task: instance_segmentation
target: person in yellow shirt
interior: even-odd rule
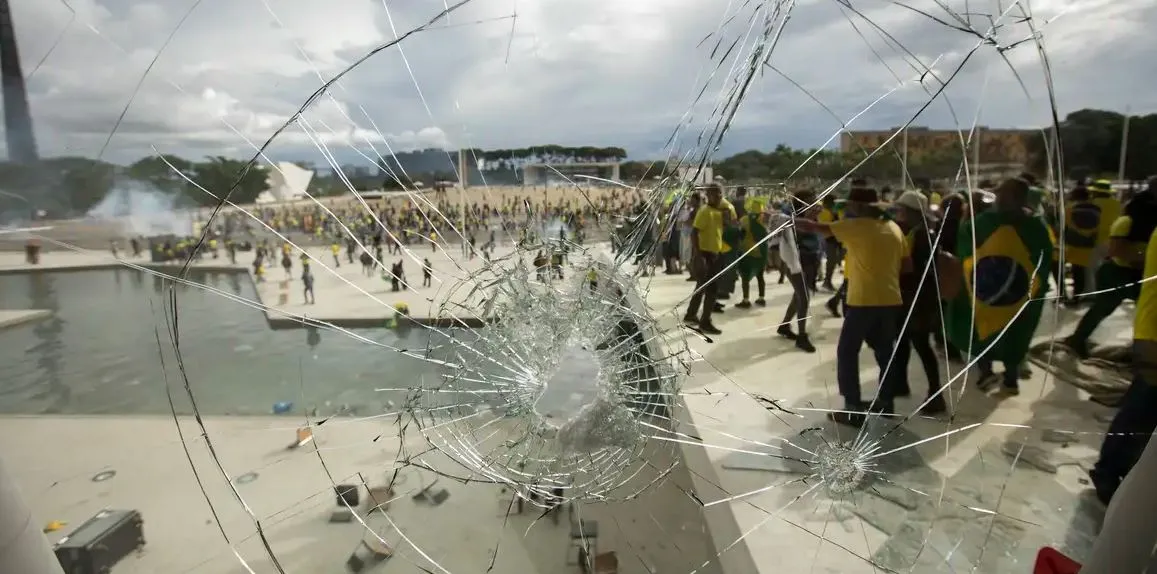
[[[1145,447],[1157,426],[1157,280],[1152,280],[1157,274],[1157,230],[1148,239],[1144,263],[1143,276],[1148,280],[1141,284],[1134,322],[1133,363],[1134,379],[1124,395],[1102,443],[1099,459],[1089,474],[1099,499],[1107,505]]]
[[[838,423],[861,426],[865,419],[864,413],[870,406],[879,412],[892,413],[897,376],[889,368],[896,342],[903,301],[900,286],[900,276],[905,259],[905,238],[899,226],[885,217],[875,188],[855,187],[850,190],[843,219],[827,224],[799,219],[797,223],[802,231],[814,231],[833,236],[844,246],[846,253],[845,274],[848,286],[845,318],[837,346],[837,384],[845,402],[844,412],[830,413],[828,418]],[[859,372],[859,353],[865,342],[872,348],[880,373],[880,387],[874,406],[862,401]]]
[[[1109,316],[1127,299],[1136,299],[1140,293],[1147,239],[1157,226],[1157,180],[1149,188],[1135,196],[1126,206],[1125,213],[1114,222],[1109,233],[1107,257],[1098,269],[1096,282],[1099,289],[1094,297],[1092,305],[1081,319],[1072,335],[1065,339],[1064,343],[1074,354],[1083,359],[1089,355],[1088,340],[1102,321]]]
[[[711,184],[705,189],[706,203],[697,211],[692,224],[691,240],[692,252],[692,273],[696,280],[694,291],[689,301],[684,322],[703,333],[717,335],[722,333],[711,321],[711,316],[715,308],[719,273],[722,269],[722,260],[726,247],[723,238],[724,230],[731,216],[730,205],[725,203],[722,198],[722,189],[716,184]]]
[[[1090,268],[1086,271],[1091,287],[1091,292],[1099,289],[1096,283],[1097,271],[1101,263],[1105,258],[1109,248],[1110,231],[1113,225],[1122,213],[1122,205],[1111,185],[1110,180],[1100,179],[1092,183],[1089,187],[1091,204],[1095,206],[1100,214],[1097,230],[1096,245],[1091,254]]]

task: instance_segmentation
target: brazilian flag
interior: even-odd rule
[[[960,350],[971,348],[974,354],[983,351],[999,336],[999,340],[986,357],[1012,365],[1018,364],[1027,354],[1044,306],[1043,296],[1047,293],[1053,250],[1047,226],[1039,216],[988,211],[977,216],[972,226],[965,226],[959,231],[957,253],[961,261],[964,286],[957,297],[947,303],[945,317],[949,337]]]
[[[1097,243],[1099,231],[1103,217],[1101,206],[1089,201],[1078,201],[1067,207],[1064,233],[1066,256],[1066,262],[1074,265],[1089,266],[1092,251]]]

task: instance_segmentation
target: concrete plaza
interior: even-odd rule
[[[773,284],[769,275],[768,308],[743,310],[729,306],[714,320],[723,333],[711,343],[677,326],[692,286],[681,276],[658,276],[640,281],[659,323],[700,357],[682,386],[686,434],[701,437],[703,445],[685,444],[683,449],[700,497],[708,504],[743,495],[706,510],[716,548],[738,557],[724,562],[730,572],[875,573],[881,567],[908,572],[974,571],[985,572],[1029,572],[1039,546],[1052,545],[1078,553],[1090,547],[1103,509],[1091,495],[1084,472],[1094,460],[1112,410],[1089,401],[1089,394],[1046,376],[1039,367],[1022,383],[1020,396],[1002,399],[986,396],[961,377],[952,385],[952,417],[913,417],[882,440],[871,487],[849,499],[830,496],[814,480],[802,481],[813,471],[776,456],[811,459],[821,431],[826,440],[851,441],[856,431],[825,421],[826,412],[843,408],[836,389],[835,346],[842,320],[831,317],[819,297],[813,303],[808,328],[818,352],[806,355],[775,333],[790,297],[790,287]],[[1038,331],[1038,342],[1070,333],[1081,311],[1055,310],[1049,305]],[[1097,332],[1101,344],[1128,344],[1132,335],[1131,309],[1117,311]],[[914,413],[926,394],[924,370],[915,356],[908,366],[913,397],[896,404],[899,416]],[[870,350],[865,347],[860,360],[865,397],[874,395],[877,372]],[[868,436],[878,439],[896,424],[878,418],[868,425]],[[770,411],[756,397],[775,399],[783,409]],[[963,365],[953,363],[948,367],[954,377]]]
[[[615,550],[622,572],[816,572],[875,573],[880,566],[915,573],[947,571],[1028,572],[1037,547],[1047,544],[1078,550],[1091,544],[1100,510],[1085,494],[1084,469],[1095,455],[1110,409],[1088,402],[1088,395],[1035,369],[1016,398],[996,399],[956,380],[951,400],[954,417],[914,417],[880,440],[890,426],[878,420],[868,430],[881,447],[870,486],[846,499],[831,497],[799,467],[774,455],[804,457],[818,439],[851,440],[854,434],[824,421],[825,413],[842,405],[835,391],[834,348],[841,323],[815,302],[809,329],[818,352],[805,355],[774,333],[791,292],[786,285],[769,284],[767,309],[728,309],[716,319],[724,334],[709,342],[677,325],[691,285],[681,275],[641,278],[638,288],[663,331],[697,357],[683,383],[677,440],[683,463],[677,475],[627,504],[582,506],[581,512],[600,523],[599,551]],[[0,419],[0,444],[39,520],[78,524],[101,508],[138,508],[145,514],[148,550],[123,562],[115,572],[244,572],[224,536],[258,573],[274,571],[256,534],[256,525],[224,480],[254,473],[236,485],[288,572],[335,572],[367,532],[360,523],[330,524],[334,483],[384,483],[402,445],[390,418],[334,420],[314,430],[321,457],[311,448],[285,450],[301,420],[269,417],[210,418],[205,427],[225,474],[209,456],[200,429],[191,419],[158,417],[8,417]],[[412,502],[409,495],[433,481],[433,475],[408,466],[389,513],[397,529],[377,514],[362,519],[398,549],[398,555],[374,572],[402,572],[437,562],[450,573],[487,571],[497,544],[496,572],[579,572],[565,561],[566,528],[525,515],[505,517],[509,495],[490,485],[440,482],[452,495],[443,506],[429,507]],[[393,293],[379,276],[364,276],[358,263],[334,267],[328,250],[309,251],[334,273],[315,263],[317,305],[303,305],[296,276],[283,286],[281,269],[271,269],[256,290],[271,314],[336,322],[388,318],[398,302],[431,316],[474,278],[482,260],[463,261],[459,253],[431,256],[437,280],[430,289]],[[49,253],[40,269],[117,265],[107,253]],[[1078,312],[1048,310],[1037,333],[1041,340],[1070,331]],[[1113,316],[1096,335],[1101,343],[1125,342],[1130,337],[1129,308]],[[868,352],[860,358],[866,397],[872,395],[876,370]],[[914,397],[923,396],[924,375],[916,360],[909,365]],[[26,270],[21,261],[0,253],[0,273]],[[437,451],[425,454],[436,469],[453,465]],[[117,470],[114,479],[94,483],[91,478],[106,469]],[[208,507],[189,465],[196,469],[214,508]],[[911,413],[919,403],[914,398],[897,405],[902,414]],[[421,278],[416,264],[407,261],[407,279]],[[781,408],[770,412],[758,397],[774,399]],[[178,424],[190,449],[188,458],[177,435]],[[224,260],[205,259],[195,265],[211,268]],[[248,269],[252,253],[239,260]]]

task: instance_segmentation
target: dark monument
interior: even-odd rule
[[[3,92],[4,116],[9,160],[13,162],[33,162],[39,159],[33,131],[26,88],[18,51],[9,0],[0,0],[0,82]]]

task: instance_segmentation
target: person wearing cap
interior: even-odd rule
[[[927,403],[920,409],[922,414],[931,415],[941,414],[948,409],[940,390],[938,359],[931,346],[932,332],[938,330],[940,312],[937,294],[936,269],[931,264],[935,250],[934,242],[937,237],[929,232],[930,209],[927,199],[918,191],[906,191],[893,203],[893,211],[897,222],[905,233],[905,253],[912,265],[900,274],[900,286],[904,304],[892,367],[896,373],[896,396],[909,396],[908,365],[912,350],[915,350],[921,361],[928,381]]]
[[[895,370],[890,368],[903,301],[899,279],[905,258],[904,236],[899,227],[885,217],[876,190],[865,187],[854,187],[848,195],[845,218],[828,224],[797,218],[797,223],[801,229],[835,236],[846,249],[845,277],[848,284],[845,317],[837,346],[837,384],[845,402],[843,412],[829,413],[828,418],[838,423],[856,426],[862,425],[869,407],[884,413],[894,412]],[[876,399],[870,403],[864,401],[861,393],[859,371],[859,354],[865,342],[872,348],[879,370],[879,389]]]
[[[1157,426],[1157,281],[1147,281],[1142,284],[1136,306],[1132,355],[1133,381],[1123,396],[1103,442],[1098,460],[1089,474],[1099,499],[1107,505],[1147,445]],[[1148,239],[1144,260],[1143,277],[1157,277],[1157,230]]]
[[[1023,178],[1011,178],[1000,184],[995,191],[996,200],[994,208],[977,215],[971,226],[962,228],[958,238],[956,254],[962,265],[963,285],[956,297],[947,303],[945,317],[949,336],[957,348],[975,357],[981,376],[979,386],[986,391],[1001,383],[1001,390],[1008,395],[1018,395],[1020,372],[1040,320],[1049,283],[1052,247],[1044,221],[1027,211],[1030,183]],[[999,376],[993,372],[993,361],[1001,361],[1006,369]]]
[[[1094,295],[1092,304],[1081,319],[1073,333],[1062,342],[1075,354],[1083,359],[1089,356],[1088,341],[1100,323],[1109,316],[1127,299],[1136,300],[1140,294],[1147,240],[1157,226],[1157,179],[1151,179],[1147,190],[1138,194],[1125,206],[1124,214],[1115,221],[1110,230],[1107,257],[1097,270],[1098,292]]]

